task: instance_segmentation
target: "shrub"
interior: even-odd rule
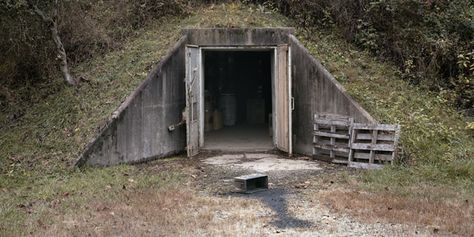
[[[474,82],[471,75],[466,77],[465,73],[458,68],[458,55],[464,55],[474,50],[474,2],[470,0],[457,0],[453,1],[445,0],[364,0],[360,1],[328,0],[249,0],[249,2],[264,4],[278,10],[285,15],[291,17],[300,25],[307,28],[336,26],[348,40],[367,50],[383,58],[389,59],[398,65],[404,73],[405,78],[411,82],[438,92],[442,92],[460,108],[473,109]]]
[[[59,32],[68,56],[69,61],[73,66],[96,55],[120,48],[123,42],[138,29],[165,16],[187,14],[190,1],[180,0],[107,0],[98,1],[90,0],[64,0],[59,2]],[[0,52],[2,52],[0,59],[0,111],[9,114],[22,113],[14,110],[21,110],[21,103],[28,104],[35,102],[36,98],[31,98],[30,91],[51,80],[56,80],[58,72],[55,47],[48,28],[37,15],[33,14],[27,5],[25,0],[0,0]],[[38,7],[49,13],[53,7],[52,0],[46,1],[37,1]]]

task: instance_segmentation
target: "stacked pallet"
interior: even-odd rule
[[[362,168],[378,168],[385,164],[392,164],[397,155],[398,142],[400,134],[400,125],[354,123],[352,118],[346,116],[334,115],[325,115],[315,115],[314,119],[313,156],[319,159],[327,160],[339,164],[346,164],[351,167]]]
[[[400,125],[374,124],[364,124],[354,123],[352,129],[352,133],[350,145],[349,166],[359,168],[374,168],[386,164],[393,164],[394,161],[397,155],[397,150],[400,133]]]
[[[352,118],[334,115],[315,115],[314,120],[314,135],[313,140],[314,146],[313,151],[313,155],[317,156],[321,159],[328,160],[336,163],[347,164],[350,151],[350,133],[353,122]]]

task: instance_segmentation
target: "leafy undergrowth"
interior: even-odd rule
[[[108,182],[114,183],[123,172],[133,171],[135,167],[123,166],[106,169],[75,170],[70,167],[80,153],[87,142],[94,138],[99,128],[107,118],[146,76],[151,68],[179,38],[181,27],[260,27],[293,26],[292,22],[277,14],[260,7],[237,4],[207,6],[196,10],[192,16],[182,19],[177,17],[164,19],[141,30],[124,45],[122,49],[88,61],[74,69],[74,74],[85,78],[89,81],[76,88],[66,87],[59,79],[50,84],[41,85],[32,93],[37,94],[37,102],[22,109],[24,115],[16,116],[1,114],[0,119],[0,198],[1,202],[0,217],[0,230],[19,228],[24,221],[40,220],[43,216],[42,212],[32,214],[24,211],[32,203],[51,200],[51,196],[64,195],[86,188],[90,194],[85,200],[107,194],[104,198],[109,198],[107,192],[96,191],[94,183],[99,183],[101,187]],[[393,195],[426,195],[415,193],[413,188],[420,184],[440,190],[449,189],[471,197],[474,193],[474,182],[473,139],[467,133],[465,120],[440,96],[416,88],[401,80],[401,75],[395,67],[378,61],[365,52],[359,51],[343,40],[337,33],[314,30],[307,31],[297,28],[297,35],[313,54],[322,61],[357,101],[381,122],[400,123],[402,127],[403,163],[378,171],[362,172],[353,178],[358,180],[358,186],[373,191],[379,191],[389,187]],[[65,206],[73,210],[82,202],[71,198]],[[139,183],[156,176],[138,175]],[[47,213],[55,206],[51,204],[42,206]]]

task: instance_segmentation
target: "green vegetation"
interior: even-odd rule
[[[137,30],[134,36],[125,41],[120,49],[106,54],[97,56],[80,64],[72,72],[83,77],[90,81],[75,88],[66,86],[61,80],[49,80],[35,85],[35,90],[29,90],[31,100],[21,102],[22,107],[8,108],[0,114],[0,195],[0,233],[4,232],[15,235],[23,233],[24,227],[33,228],[39,225],[35,222],[32,227],[24,223],[38,220],[56,214],[49,209],[57,207],[50,205],[57,199],[68,199],[58,205],[59,211],[73,212],[85,202],[100,198],[115,200],[114,192],[109,192],[103,188],[107,185],[120,189],[122,183],[128,179],[123,177],[122,173],[128,173],[138,183],[137,189],[146,187],[147,181],[159,185],[168,183],[159,181],[163,175],[150,175],[138,171],[132,166],[122,166],[105,169],[91,169],[84,171],[77,170],[71,167],[86,144],[96,136],[98,129],[127,96],[143,81],[151,67],[158,62],[179,38],[181,29],[190,26],[210,27],[279,26],[287,25],[285,17],[274,14],[270,14],[260,9],[245,7],[235,4],[198,8],[195,14],[187,18],[171,17],[151,23],[147,27]],[[43,210],[32,216],[23,209],[31,203],[37,209]],[[84,188],[83,194],[78,196],[63,198],[64,193],[80,192]],[[21,110],[21,116],[15,117],[10,109]],[[176,172],[168,175],[176,177]]]
[[[395,168],[387,168],[381,171],[372,171],[364,173],[363,180],[381,188],[394,185],[402,185],[419,184],[419,182],[440,183],[444,185],[458,185],[459,190],[467,190],[470,194],[474,194],[474,141],[467,127],[468,123],[465,119],[448,101],[438,94],[424,90],[410,84],[402,78],[401,72],[394,66],[387,63],[381,63],[371,57],[369,52],[363,52],[352,46],[330,31],[312,31],[308,32],[300,31],[299,37],[313,54],[323,62],[333,74],[346,88],[351,95],[380,122],[389,123],[397,123],[402,125],[401,142],[402,146],[401,161]]]
[[[295,20],[296,23],[306,29],[331,29],[336,27],[347,40],[379,57],[390,61],[400,68],[404,79],[420,86],[442,94],[444,98],[453,102],[461,109],[466,109],[472,116],[474,105],[474,46],[474,3],[470,0],[457,0],[451,1],[443,0],[433,1],[411,0],[376,0],[356,1],[334,0],[304,0],[300,1],[288,0],[248,0],[248,2],[258,2],[268,6]]]
[[[96,57],[77,66],[73,73],[86,78],[90,82],[81,84],[78,88],[67,87],[59,80],[52,80],[38,86],[35,91],[30,91],[35,102],[29,103],[20,108],[23,114],[17,118],[10,113],[2,113],[0,133],[0,158],[4,165],[0,168],[3,174],[19,174],[34,170],[42,172],[54,172],[63,170],[74,161],[87,143],[94,138],[98,129],[108,117],[145,77],[154,64],[158,62],[179,38],[181,29],[190,26],[209,27],[280,26],[287,25],[284,18],[275,14],[269,14],[255,8],[247,9],[242,12],[241,5],[231,4],[208,8],[198,9],[198,13],[185,19],[178,17],[168,17],[166,21],[162,20],[155,22],[149,26],[136,32],[136,36],[129,39],[120,50]]]
[[[375,59],[370,52],[361,50],[345,40],[338,28],[318,29],[301,28],[298,24],[267,8],[257,5],[245,5],[236,3],[199,7],[188,17],[172,16],[151,21],[127,35],[120,46],[108,52],[97,52],[74,67],[73,73],[89,80],[76,88],[68,87],[55,78],[32,83],[28,82],[7,86],[9,93],[28,94],[27,98],[19,97],[7,103],[3,102],[0,117],[0,231],[9,234],[19,234],[26,221],[34,222],[57,212],[73,212],[84,203],[98,198],[113,199],[124,183],[132,183],[133,188],[163,187],[180,181],[178,172],[155,174],[141,172],[135,166],[121,166],[105,169],[76,170],[70,167],[82,150],[87,142],[94,138],[98,129],[108,117],[145,77],[147,73],[179,38],[181,28],[190,26],[209,27],[253,27],[296,26],[298,37],[316,58],[320,59],[357,101],[381,122],[402,124],[402,161],[395,166],[378,171],[361,172],[356,178],[361,182],[361,187],[374,191],[382,190],[386,187],[393,187],[395,194],[416,195],[413,188],[419,185],[442,187],[472,196],[474,192],[474,140],[467,127],[467,121],[444,96],[412,85],[404,80],[405,74],[397,66]],[[27,208],[31,203],[38,211],[28,215]],[[57,211],[54,205],[56,199],[61,199]],[[19,233],[11,233],[15,228]]]

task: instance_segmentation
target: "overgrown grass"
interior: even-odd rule
[[[467,120],[455,110],[453,106],[440,95],[417,88],[402,80],[402,76],[395,66],[380,61],[372,57],[366,52],[360,51],[337,35],[337,29],[331,32],[325,31],[299,31],[299,36],[313,55],[320,59],[323,63],[344,86],[352,96],[380,122],[385,123],[397,123],[402,125],[401,142],[402,148],[401,159],[398,165],[394,167],[388,167],[382,170],[365,172],[360,176],[367,185],[382,189],[387,186],[400,185],[398,186],[413,185],[423,182],[447,185],[454,185],[459,189],[474,195],[474,140],[467,129]]]
[[[144,78],[151,68],[179,38],[181,27],[260,27],[293,26],[291,21],[265,8],[238,4],[223,4],[196,9],[196,13],[186,19],[168,18],[138,31],[135,37],[129,39],[122,49],[88,61],[76,67],[73,74],[82,76],[91,81],[76,88],[67,87],[57,80],[50,84],[40,85],[34,93],[37,102],[22,109],[24,115],[16,119],[4,114],[0,116],[0,202],[0,230],[12,233],[14,227],[21,228],[25,220],[36,221],[48,215],[55,207],[52,203],[59,198],[64,211],[75,211],[83,202],[97,198],[113,198],[114,192],[107,191],[107,185],[119,189],[121,184],[129,182],[124,173],[131,172],[139,187],[145,188],[149,185],[166,186],[167,181],[161,183],[162,176],[139,174],[134,167],[122,166],[106,169],[74,170],[69,167],[80,153],[87,142],[96,136],[98,129],[106,119]],[[474,165],[473,156],[474,142],[465,129],[466,121],[440,96],[416,88],[401,80],[401,75],[394,66],[376,60],[367,53],[358,50],[338,36],[337,31],[306,31],[297,27],[297,35],[314,56],[322,61],[356,100],[381,122],[400,123],[402,127],[403,163],[377,171],[362,172],[357,178],[360,182],[360,186],[373,191],[383,190],[387,186],[393,187],[394,193],[402,195],[416,195],[413,188],[420,184],[452,189],[472,196],[474,192]],[[39,213],[27,214],[27,210],[31,203],[41,205]]]

